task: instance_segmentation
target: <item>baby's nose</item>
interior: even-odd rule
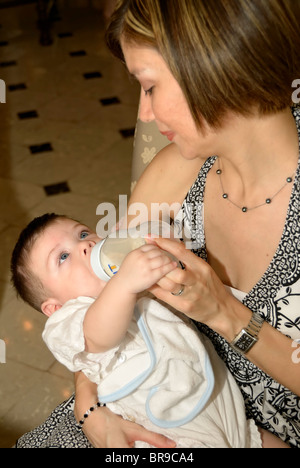
[[[81,244],[83,254],[86,255],[87,255],[88,252],[94,247],[95,243],[94,241],[90,240],[86,241],[82,241],[82,246]]]

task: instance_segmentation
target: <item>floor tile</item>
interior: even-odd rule
[[[111,203],[118,212],[119,194],[129,196],[131,179],[132,137],[136,120],[139,96],[139,84],[131,81],[125,67],[111,56],[104,43],[105,20],[101,12],[101,0],[58,0],[60,20],[52,23],[52,46],[40,46],[35,3],[17,7],[0,9],[0,78],[6,83],[6,104],[0,104],[0,230],[1,234],[0,255],[0,340],[5,341],[6,351],[6,363],[0,363],[0,447],[11,447],[19,436],[41,423],[55,407],[74,391],[73,375],[53,358],[40,337],[46,318],[17,299],[10,283],[10,257],[20,231],[31,219],[47,212],[65,214],[81,221],[96,230],[99,219],[96,208],[103,202]]]

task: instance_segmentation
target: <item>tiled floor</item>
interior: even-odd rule
[[[11,447],[17,437],[42,422],[54,407],[73,392],[73,376],[54,360],[40,339],[45,318],[16,299],[9,283],[9,265],[11,252],[20,230],[35,216],[50,211],[71,215],[95,228],[98,220],[95,209],[103,200],[118,205],[118,194],[129,194],[133,138],[132,133],[136,119],[139,90],[137,84],[131,83],[122,65],[107,52],[103,39],[105,23],[99,10],[95,8],[95,3],[88,0],[60,0],[59,5],[61,19],[53,24],[53,45],[41,47],[37,30],[35,5],[0,9],[0,78],[6,82],[6,103],[0,104],[0,255],[0,361],[4,361],[1,344],[6,343],[6,363],[0,363],[0,447]]]

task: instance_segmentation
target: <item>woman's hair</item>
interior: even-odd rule
[[[52,213],[53,214],[46,214],[36,218],[28,224],[28,225],[21,233],[13,251],[11,259],[11,281],[18,295],[19,296],[32,307],[41,312],[41,304],[48,298],[48,294],[40,279],[35,275],[30,267],[30,256],[33,247],[36,241],[43,233],[45,229],[61,218],[66,218],[63,216]]]
[[[248,116],[257,106],[261,114],[273,113],[281,110],[292,104],[292,82],[300,76],[300,0],[119,0],[106,34],[106,41],[112,52],[120,59],[124,60],[121,45],[122,38],[126,43],[154,47],[161,53],[171,72],[180,85],[186,98],[196,124],[200,127],[203,117],[212,127],[218,127],[226,111],[230,110]]]

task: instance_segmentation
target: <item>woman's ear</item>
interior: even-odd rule
[[[56,299],[50,298],[51,299],[47,299],[41,306],[41,309],[44,315],[45,315],[48,317],[49,317],[55,312],[62,307],[62,303],[61,305]]]

